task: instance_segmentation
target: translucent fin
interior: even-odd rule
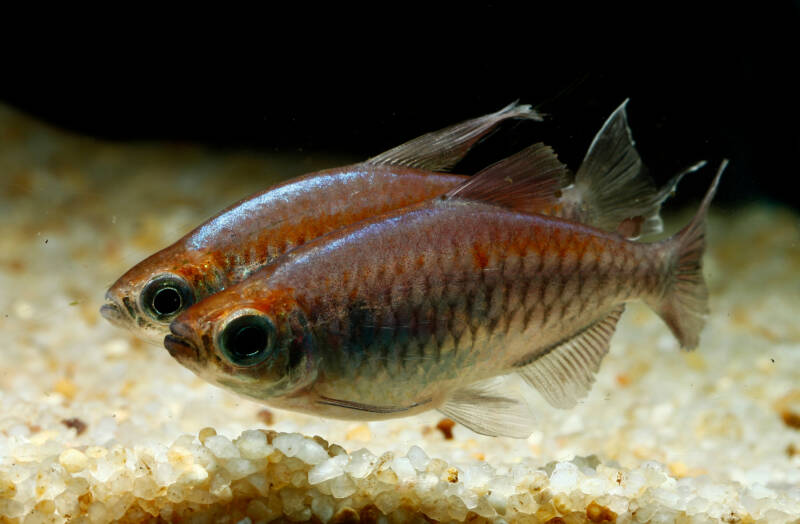
[[[661,301],[652,306],[675,335],[683,349],[694,349],[699,341],[699,334],[703,327],[708,313],[708,291],[702,273],[702,257],[705,246],[705,218],[723,172],[729,162],[725,159],[721,164],[709,189],[691,222],[674,236],[666,241],[673,253],[673,265],[667,289]]]
[[[657,189],[651,178],[644,173],[641,159],[634,146],[634,141],[627,123],[626,109],[627,99],[610,116],[595,137],[575,177],[574,184],[564,190],[561,216],[609,231],[617,230],[622,221],[635,217],[640,217],[641,225],[633,232],[637,235],[628,238],[633,239],[641,236],[660,232],[663,228],[659,207],[674,191],[676,185],[684,175],[700,168],[704,163],[695,164],[677,175],[661,189]]]
[[[624,311],[624,304],[615,308],[610,314],[586,328],[575,336],[555,347],[545,354],[526,364],[518,372],[526,382],[535,388],[554,407],[565,409],[573,407],[577,402],[588,394],[603,357],[607,354],[610,341],[613,335],[618,321]]]
[[[521,211],[534,212],[554,205],[568,175],[567,168],[558,159],[552,148],[541,143],[537,143],[484,169],[459,186],[446,193],[446,199],[460,199],[486,202]]]
[[[635,240],[642,236],[660,233],[663,229],[663,222],[660,216],[660,208],[664,201],[674,194],[678,184],[683,177],[688,174],[697,171],[706,165],[706,161],[699,161],[680,172],[671,179],[660,189],[644,197],[638,205],[652,213],[649,216],[645,214],[631,217],[641,223],[635,235],[625,237],[630,240]]]
[[[458,390],[454,392],[444,405],[438,409],[441,413],[477,433],[490,436],[504,436],[516,438],[526,438],[533,432],[535,420],[527,404],[521,401],[504,396],[502,390],[507,379],[503,377],[497,377],[485,381],[479,382]]]
[[[449,170],[457,164],[478,141],[501,122],[513,118],[517,118],[542,121],[542,115],[528,105],[523,105],[513,102],[499,111],[444,128],[421,136],[371,158],[367,162],[373,164],[385,164],[403,166],[440,172]]]

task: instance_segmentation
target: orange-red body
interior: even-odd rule
[[[305,176],[275,187],[235,204],[193,231],[169,248],[169,255],[175,259],[175,271],[199,287],[222,288],[242,280],[254,270],[259,269],[287,251],[332,231],[381,213],[423,201],[444,193],[465,180],[463,176],[428,172],[407,168],[363,165],[329,170]]]
[[[247,198],[227,208],[170,246],[152,255],[123,275],[112,287],[108,296],[118,311],[113,313],[119,323],[133,325],[159,342],[168,331],[167,324],[154,322],[145,315],[139,302],[130,298],[140,295],[141,287],[159,274],[170,273],[183,278],[193,290],[195,302],[200,300],[246,278],[252,272],[268,264],[280,255],[321,235],[371,216],[426,200],[444,193],[464,181],[468,177],[426,171],[399,166],[375,165],[366,163],[318,172],[294,179]]]

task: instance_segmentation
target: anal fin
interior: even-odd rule
[[[534,430],[534,419],[526,402],[504,396],[502,389],[508,377],[496,377],[491,379],[475,383],[455,391],[439,409],[441,413],[468,428],[476,433],[491,436],[505,436],[515,438],[527,438]]]
[[[611,311],[608,315],[588,326],[576,335],[554,347],[545,354],[522,366],[517,371],[527,383],[532,386],[554,407],[565,409],[573,407],[577,402],[588,394],[604,356],[606,355],[618,321],[624,311],[624,303]]]

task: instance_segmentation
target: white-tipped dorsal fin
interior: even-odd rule
[[[507,377],[496,377],[472,384],[453,393],[439,411],[446,416],[479,434],[491,436],[505,436],[515,438],[526,438],[533,432],[535,420],[526,402],[507,397],[502,392],[507,381]]]
[[[542,121],[542,115],[528,105],[523,105],[513,102],[499,111],[444,128],[421,136],[369,159],[366,163],[403,166],[433,171],[447,171],[454,167],[481,138],[503,121],[514,118]]]
[[[573,407],[577,402],[588,394],[603,357],[607,354],[616,325],[624,310],[624,304],[617,307],[606,316],[590,325],[571,338],[554,347],[544,355],[535,357],[534,361],[522,363],[517,371],[525,381],[536,389],[554,407],[565,409]]]
[[[660,214],[660,206],[674,191],[676,185],[684,175],[702,167],[702,162],[681,172],[663,187],[659,189],[645,172],[627,121],[626,108],[627,98],[608,118],[592,142],[582,163],[575,176],[574,184],[564,190],[560,215],[567,218],[609,231],[634,232],[630,239],[662,231],[663,226]],[[619,226],[624,221],[635,217],[640,223],[637,228],[630,229],[630,223],[620,231]]]
[[[493,204],[524,212],[537,212],[544,208],[548,208],[557,203],[558,195],[568,176],[567,168],[558,159],[552,148],[541,143],[537,143],[484,169],[459,186],[448,192],[444,198],[479,201]]]

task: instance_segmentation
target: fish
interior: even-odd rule
[[[723,162],[692,220],[675,235],[657,242],[635,242],[620,234],[565,218],[536,213],[558,203],[561,181],[567,170],[550,147],[540,143],[527,148],[524,154],[536,169],[519,178],[494,170],[476,176],[439,197],[338,229],[289,252],[245,280],[199,302],[173,320],[163,343],[173,357],[203,380],[276,408],[347,420],[379,420],[408,416],[434,409],[481,435],[527,438],[536,426],[529,405],[508,387],[509,376],[518,375],[556,408],[569,409],[588,394],[627,302],[643,301],[660,316],[685,350],[696,348],[708,311],[708,291],[701,273],[705,243],[705,217],[727,161]]]
[[[240,200],[202,224],[171,245],[145,259],[123,274],[108,290],[100,314],[113,324],[131,330],[136,336],[160,346],[172,319],[195,303],[242,280],[286,252],[324,234],[373,215],[421,202],[442,194],[465,182],[468,177],[448,173],[483,136],[507,119],[516,118],[540,121],[543,116],[530,106],[513,103],[496,112],[428,133],[358,164],[303,175]],[[614,230],[630,217],[640,217],[627,234],[632,238],[661,231],[660,205],[673,191],[682,176],[700,167],[696,165],[678,174],[661,189],[645,174],[628,125],[625,100],[611,115],[598,132],[575,176],[569,171],[562,172],[562,194],[537,211],[560,216]],[[501,171],[514,176],[523,176],[530,167],[527,155],[523,152],[491,165],[482,171]]]
[[[379,213],[423,201],[446,192],[464,181],[465,177],[448,173],[478,141],[502,122],[511,119],[543,120],[542,115],[532,107],[514,102],[496,112],[425,134],[360,163],[299,176],[245,198],[223,210],[172,244],[145,259],[120,276],[105,294],[106,302],[100,309],[101,315],[112,324],[128,329],[144,340],[160,346],[172,319],[192,304],[237,282],[289,250],[327,232]]]

